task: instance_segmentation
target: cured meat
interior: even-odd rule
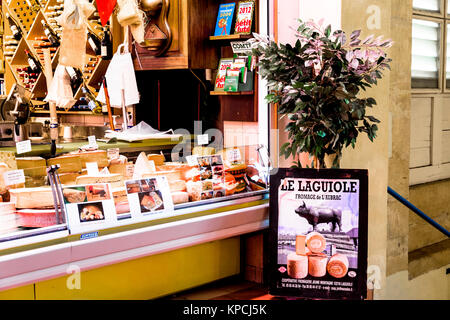
[[[323,252],[326,247],[326,241],[325,239],[320,233],[316,232],[312,232],[308,234],[306,238],[306,242],[307,246],[312,253],[319,253]]]
[[[292,253],[288,255],[287,260],[287,270],[288,274],[291,278],[300,279],[305,278],[308,274],[308,257],[304,255],[297,255],[296,253]]]
[[[330,275],[336,278],[341,278],[345,276],[347,274],[348,270],[349,262],[347,256],[342,254],[337,253],[331,257],[327,265],[327,270]]]

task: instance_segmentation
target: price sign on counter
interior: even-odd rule
[[[98,175],[99,173],[98,163],[96,162],[86,162],[86,168],[89,176],[90,175]]]
[[[17,154],[20,154],[30,152],[32,151],[31,145],[31,141],[29,140],[24,140],[26,141],[17,142],[16,145],[16,150]]]
[[[111,148],[107,149],[107,155],[108,159],[112,160],[113,159],[118,159],[120,155],[119,152],[119,148]]]
[[[191,156],[186,156],[186,160],[189,166],[198,166],[198,164],[197,155],[189,155]]]
[[[97,144],[95,135],[93,136],[88,136],[88,142],[89,146],[96,146]]]
[[[5,172],[4,172],[3,176],[4,178],[4,182],[6,186],[20,184],[25,182],[24,170],[22,169],[18,169],[20,170],[13,170]]]
[[[209,139],[208,134],[204,134],[202,135],[198,135],[197,137],[197,141],[198,145],[207,145],[209,143]]]
[[[227,159],[232,162],[236,161],[240,161],[241,159],[241,154],[239,149],[230,149],[228,150],[227,151]]]

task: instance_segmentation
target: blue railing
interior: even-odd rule
[[[448,237],[450,237],[450,232],[427,215],[419,209],[416,207],[414,205],[388,186],[388,193],[400,202],[411,210],[438,230]]]

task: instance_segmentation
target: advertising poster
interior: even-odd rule
[[[255,3],[252,1],[240,1],[238,5],[237,16],[235,26],[235,34],[251,34],[252,25],[253,19],[253,15]]]
[[[113,226],[117,220],[115,207],[110,185],[105,183],[82,185],[68,186],[64,186],[62,190],[64,203],[67,214],[68,222],[71,233],[79,233],[108,228]]]
[[[277,173],[271,176],[270,205],[270,293],[274,295],[329,299],[362,299],[366,298],[367,242],[367,220],[368,174],[367,170],[321,169],[279,169]]]
[[[235,7],[235,3],[228,3],[226,4],[221,4],[219,8],[214,35],[215,36],[223,36],[230,35]]]

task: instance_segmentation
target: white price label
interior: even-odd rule
[[[130,177],[132,177],[134,173],[134,164],[130,163],[132,164],[127,164],[126,167],[126,175]]]
[[[96,138],[95,136],[88,136],[88,144],[91,146],[95,146],[97,145]]]
[[[231,150],[227,150],[227,159],[230,161],[240,161],[241,159],[241,154],[239,149],[229,149]]]
[[[150,171],[152,172],[156,172],[155,162],[153,160],[149,160],[148,163],[149,163]]]
[[[119,152],[119,148],[109,148],[111,149],[107,149],[107,155],[108,159],[112,160],[114,159],[118,159],[120,155]]]
[[[191,156],[186,156],[186,160],[188,165],[191,166],[196,166],[198,165],[197,156],[198,155],[189,155]]]
[[[20,170],[15,170],[4,172],[3,177],[4,175],[4,181],[6,186],[18,184],[25,183],[25,178],[23,169],[18,169]]]
[[[31,141],[29,140],[24,140],[26,141],[17,142],[16,145],[17,154],[20,154],[30,152],[32,151],[31,145]]]
[[[88,174],[89,175],[98,175],[99,173],[98,163],[96,162],[88,162],[86,163],[86,167]]]
[[[209,143],[209,139],[208,134],[204,134],[202,135],[198,135],[197,137],[197,141],[198,145],[207,145]]]

